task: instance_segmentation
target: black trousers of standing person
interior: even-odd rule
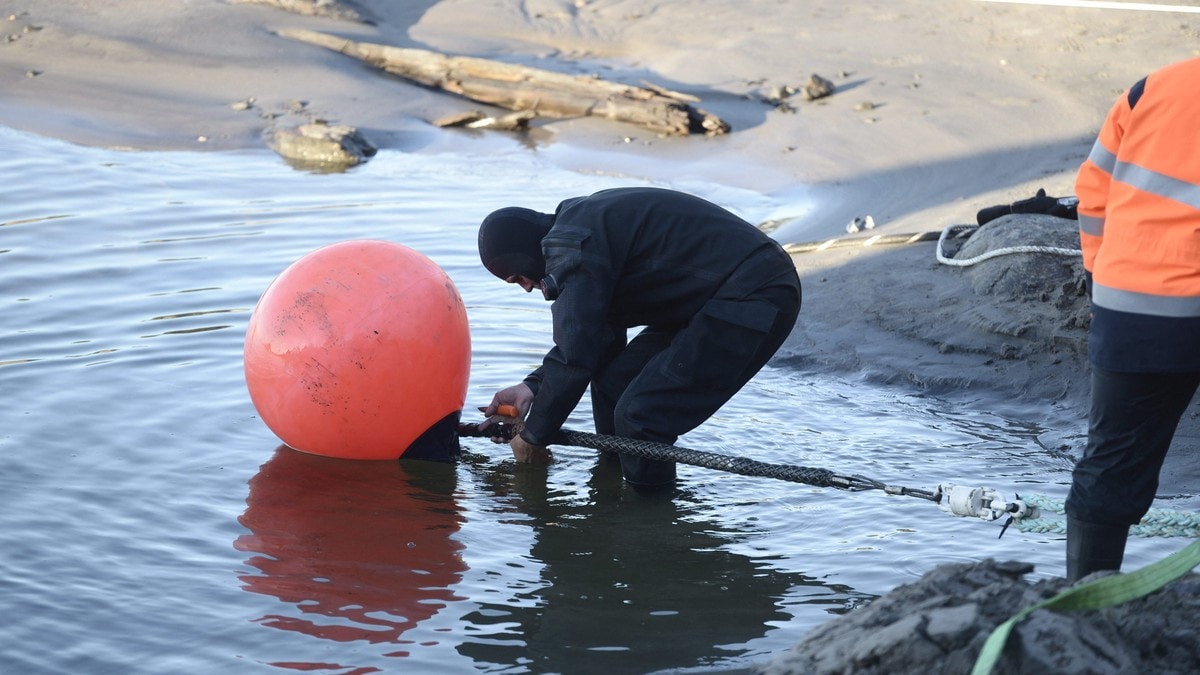
[[[1088,443],[1073,472],[1072,485],[1066,502],[1067,520],[1066,564],[1068,579],[1075,581],[1099,571],[1120,570],[1130,527],[1140,521],[1149,509],[1157,491],[1161,469],[1180,419],[1200,384],[1200,373],[1120,373],[1093,366]]]
[[[1083,455],[1074,468],[1072,484],[1066,503],[1066,512],[1070,518],[1096,525],[1129,526],[1138,523],[1150,508],[1158,488],[1160,471],[1181,417],[1200,385],[1200,373],[1120,373],[1093,367],[1088,442]]]
[[[734,275],[684,327],[647,327],[604,363],[590,384],[596,433],[669,444],[707,420],[769,361],[793,329],[801,303],[801,290],[794,272],[763,282],[759,287],[744,285],[754,277]],[[620,454],[624,480],[638,486],[657,486],[671,484],[677,475],[675,463]]]

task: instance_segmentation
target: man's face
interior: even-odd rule
[[[512,284],[517,284],[528,293],[536,288],[541,289],[542,285],[540,281],[536,281],[525,276],[521,275],[514,275],[505,279],[506,282]]]

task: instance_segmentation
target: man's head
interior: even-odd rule
[[[481,261],[491,273],[501,279],[507,280],[520,276],[535,281],[541,280],[545,275],[545,261],[540,243],[553,225],[553,216],[521,207],[507,207],[492,212],[481,223],[478,235],[478,245]]]

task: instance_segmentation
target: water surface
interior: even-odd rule
[[[563,447],[548,471],[511,465],[504,446],[465,439],[466,459],[455,465],[408,462],[348,462],[304,455],[284,448],[258,418],[242,382],[242,341],[251,309],[272,278],[306,252],[336,241],[369,237],[402,243],[427,255],[450,275],[467,303],[474,350],[466,416],[537,364],[550,339],[549,306],[482,271],[474,249],[476,223],[493,208],[516,204],[548,210],[565,197],[643,181],[562,171],[525,149],[482,155],[385,152],[351,173],[322,175],[293,170],[271,153],[133,153],[87,149],[0,128],[0,318],[0,614],[0,671],[25,673],[308,672],[694,672],[746,668],[786,649],[811,628],[943,563],[992,557],[1033,561],[1041,574],[1061,575],[1062,541],[1055,535],[1033,535],[948,516],[928,502],[873,493],[852,493],[682,466],[680,488],[665,498],[634,493],[591,450]],[[947,401],[775,365],[769,367],[711,421],[678,442],[687,447],[854,473],[926,490],[946,481],[1065,496],[1070,464],[1039,442],[1047,430],[989,413],[986,399]],[[796,207],[768,197],[713,185],[680,184],[759,222]],[[1128,565],[1143,564],[1182,547],[1180,541],[1132,542]],[[585,404],[568,425],[588,430]],[[1053,430],[1053,435],[1078,440],[1082,428]]]

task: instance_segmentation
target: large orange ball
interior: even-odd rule
[[[380,460],[399,458],[417,438],[448,415],[462,411],[469,374],[470,340],[465,308],[455,285],[438,266],[422,254],[396,243],[359,239],[330,245],[309,253],[285,269],[264,292],[250,318],[244,348],[245,377],[253,404],[266,425],[290,447],[313,454],[345,458]]]

